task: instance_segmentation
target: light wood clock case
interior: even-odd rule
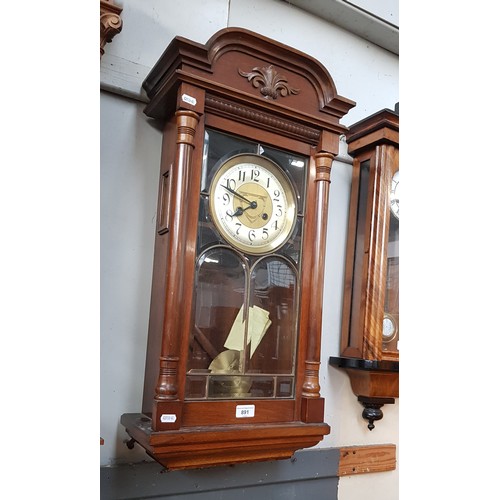
[[[163,125],[163,134],[152,291],[142,413],[122,415],[121,421],[131,438],[168,469],[194,468],[291,457],[297,449],[316,445],[331,429],[323,420],[324,401],[320,394],[319,376],[324,259],[330,172],[334,156],[338,153],[339,136],[347,131],[339,121],[355,103],[338,95],[330,75],[318,61],[300,52],[242,28],[221,29],[204,45],[176,36],[142,84],[150,99],[144,113]]]
[[[353,169],[347,246],[340,357],[330,357],[330,365],[345,369],[348,373],[353,391],[364,408],[362,415],[369,422],[368,427],[371,431],[374,427],[374,421],[383,418],[381,407],[388,403],[394,403],[399,394],[399,163],[399,113],[385,109],[351,126],[346,136],[349,154],[353,157]]]

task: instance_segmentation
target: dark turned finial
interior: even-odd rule
[[[383,413],[381,407],[385,404],[395,404],[395,398],[382,398],[372,397],[358,396],[358,401],[363,405],[364,409],[361,416],[369,422],[368,427],[369,431],[373,430],[375,426],[373,422],[379,420],[383,419]]]

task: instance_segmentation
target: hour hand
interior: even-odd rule
[[[253,203],[244,209],[241,207],[237,207],[235,212],[231,215],[234,217],[235,216],[241,216],[246,210],[257,207],[256,206],[256,202],[251,202]],[[255,207],[254,205],[255,203]]]
[[[244,213],[244,209],[241,207],[237,207],[236,211],[232,214],[230,215],[234,217],[235,216],[239,216],[243,214]],[[250,208],[249,206],[248,208]]]

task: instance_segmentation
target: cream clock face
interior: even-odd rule
[[[390,206],[391,210],[395,217],[399,220],[399,170],[394,173],[391,184],[390,197]]]
[[[212,180],[209,191],[209,201],[210,213],[214,224],[224,239],[233,246],[246,253],[259,255],[273,252],[287,241],[291,234],[295,225],[297,214],[296,195],[290,182],[277,164],[265,157],[252,154],[235,155],[222,164]]]

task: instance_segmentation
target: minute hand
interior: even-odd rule
[[[223,184],[220,185],[223,187],[235,196],[246,202],[250,205],[251,208],[255,208],[258,206],[257,205],[256,201],[251,201],[241,195],[236,191]]]

